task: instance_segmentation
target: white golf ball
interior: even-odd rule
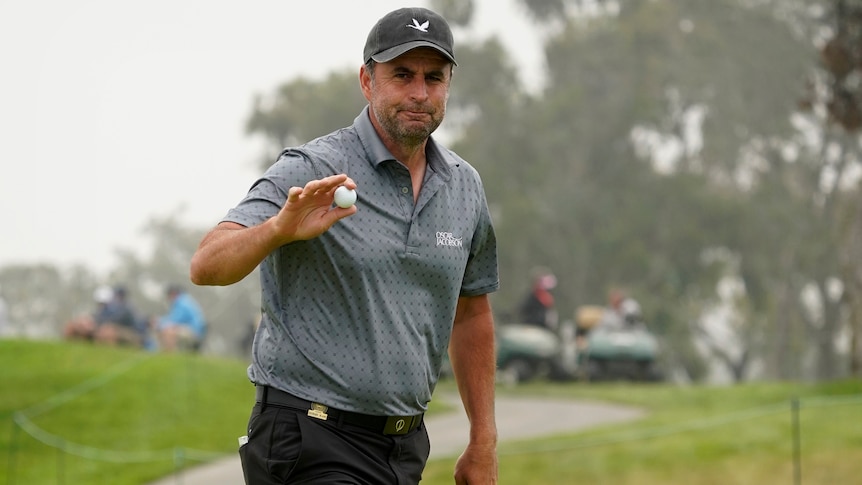
[[[348,208],[354,205],[356,201],[357,197],[356,191],[348,188],[344,186],[339,186],[336,190],[334,196],[335,204],[342,208]]]

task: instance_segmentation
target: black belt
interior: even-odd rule
[[[306,412],[308,416],[325,421],[331,419],[340,425],[344,423],[364,428],[376,432],[388,435],[403,435],[419,427],[423,418],[423,414],[411,416],[385,416],[369,415],[334,409],[327,406],[302,399],[280,390],[267,386],[256,386],[256,401],[265,405],[272,405],[284,407]]]

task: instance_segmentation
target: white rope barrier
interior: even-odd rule
[[[614,434],[552,446],[540,446],[529,448],[501,451],[497,453],[502,456],[566,451],[594,447],[628,443],[719,427],[738,422],[755,419],[777,414],[790,413],[791,409],[788,402],[782,402],[718,416],[671,425],[648,428]],[[818,396],[798,400],[804,408],[810,408],[862,404],[862,394],[843,396]]]
[[[30,418],[57,408],[86,393],[105,385],[135,367],[148,358],[150,354],[143,354],[117,364],[106,372],[26,409],[13,413],[13,421],[30,436],[47,446],[56,448],[72,455],[96,461],[116,463],[140,463],[170,460],[179,461],[186,460],[207,461],[224,456],[223,453],[176,447],[169,449],[138,451],[123,451],[102,449],[73,442],[44,430],[34,423]],[[719,427],[734,423],[790,412],[787,402],[783,402],[678,424],[640,429],[551,446],[540,446],[522,449],[499,451],[500,456],[555,452],[627,443]],[[862,394],[841,396],[818,396],[797,400],[803,408],[811,408],[862,404]]]
[[[206,451],[177,447],[169,449],[138,451],[128,451],[108,450],[72,442],[63,437],[51,433],[39,427],[30,418],[40,415],[57,408],[87,393],[106,385],[150,358],[152,354],[144,353],[118,363],[103,373],[96,376],[30,407],[13,413],[13,422],[34,439],[47,446],[55,448],[72,455],[96,461],[116,463],[142,463],[172,460],[184,460],[207,461],[221,457],[224,453]]]

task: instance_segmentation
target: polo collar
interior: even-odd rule
[[[397,160],[383,143],[376,131],[370,119],[370,108],[367,104],[354,121],[354,128],[373,166],[377,169],[384,161]],[[450,164],[456,164],[456,160],[450,160],[442,151],[432,136],[426,144],[426,158],[429,168],[446,179],[450,178]]]

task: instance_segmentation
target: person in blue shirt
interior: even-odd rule
[[[170,303],[169,312],[158,319],[156,326],[160,350],[171,352],[179,350],[200,350],[206,331],[207,325],[202,309],[195,299],[178,285],[170,285],[167,290],[167,297]]]

